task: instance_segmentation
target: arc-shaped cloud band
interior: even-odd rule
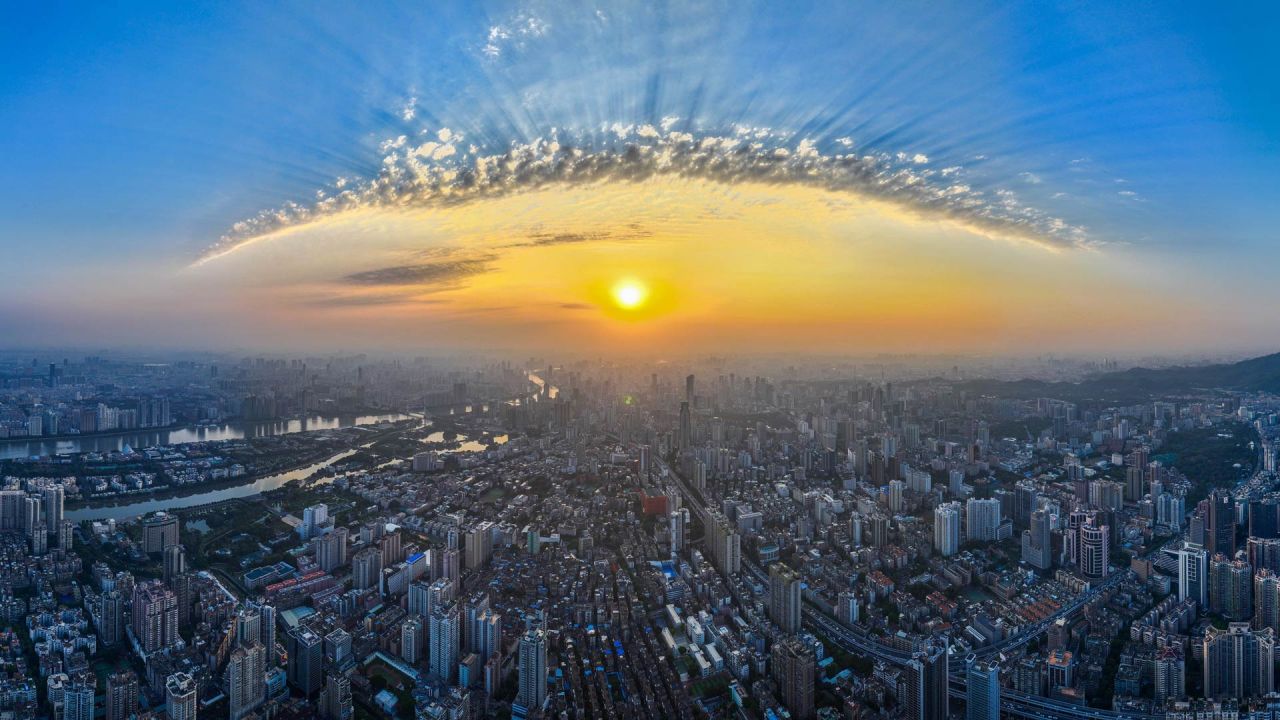
[[[1096,246],[1084,228],[1020,202],[1011,190],[980,191],[960,180],[966,172],[961,166],[934,168],[923,154],[858,152],[848,137],[829,141],[825,152],[816,142],[767,129],[737,126],[721,133],[697,134],[674,129],[678,121],[670,117],[658,125],[610,125],[590,133],[556,130],[528,142],[513,143],[504,152],[485,154],[460,134],[444,128],[418,143],[403,135],[382,143],[382,167],[374,178],[352,181],[344,178],[317,192],[317,201],[307,204],[290,202],[237,223],[194,262],[205,263],[281,230],[349,211],[376,208],[426,208],[453,205],[561,185],[641,181],[664,175],[703,179],[726,184],[757,183],[803,186],[884,201],[923,218],[950,221],[984,235],[1032,243],[1052,250]]]

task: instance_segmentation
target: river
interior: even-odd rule
[[[0,460],[71,454],[83,452],[107,452],[121,450],[126,444],[135,449],[159,446],[264,437],[303,432],[333,429],[409,419],[411,415],[397,414],[338,417],[314,416],[298,419],[263,422],[237,422],[214,425],[190,426],[159,430],[142,430],[122,434],[90,435],[60,439],[17,438],[0,440]]]
[[[323,469],[354,455],[358,450],[368,447],[373,443],[367,443],[358,448],[342,451],[322,461],[300,468],[263,477],[245,484],[201,491],[198,486],[191,486],[192,494],[159,498],[144,497],[132,502],[123,502],[117,505],[104,505],[88,507],[67,511],[64,516],[74,521],[115,519],[120,520],[140,516],[156,510],[174,510],[233,499],[253,496],[282,486],[290,482],[304,479]],[[486,444],[458,433],[452,440],[459,443],[459,447],[443,452],[478,452],[486,449]],[[436,431],[423,438],[422,443],[445,442],[445,434],[441,431]],[[505,434],[492,437],[496,444],[505,444],[510,438]],[[382,464],[376,469],[383,469],[401,461],[393,460]],[[316,482],[322,483],[333,481],[327,475]]]

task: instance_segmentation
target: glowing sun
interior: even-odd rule
[[[639,282],[632,280],[621,280],[613,288],[612,293],[613,299],[618,307],[627,310],[637,309],[646,301],[648,293],[647,288]]]

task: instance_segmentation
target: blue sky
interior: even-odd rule
[[[0,297],[18,305],[88,290],[122,265],[164,275],[188,263],[240,221],[290,201],[306,204],[341,176],[355,182],[378,175],[388,139],[448,127],[484,154],[569,129],[583,142],[600,137],[608,124],[656,124],[674,117],[673,130],[723,134],[736,126],[773,129],[788,142],[809,139],[830,152],[845,138],[858,152],[927,159],[929,168],[963,167],[964,183],[978,191],[1014,193],[1020,203],[1084,231],[1091,247],[1207,273],[1208,293],[1224,293],[1239,282],[1269,283],[1266,269],[1280,259],[1274,237],[1280,197],[1280,50],[1272,40],[1280,21],[1276,5],[1156,3],[447,3],[220,3],[36,4],[6,7],[0,29],[0,245],[10,267],[20,268]],[[40,325],[29,320],[7,327],[34,336]]]

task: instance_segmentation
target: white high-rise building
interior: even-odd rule
[[[997,534],[1001,519],[1001,507],[999,499],[994,498],[984,499],[971,498],[965,504],[966,526],[966,536],[968,540],[989,542],[997,540]]]
[[[169,676],[166,681],[166,710],[169,720],[197,720],[197,686],[191,675],[183,672],[178,672]]]
[[[457,604],[451,601],[433,609],[429,622],[429,670],[432,675],[446,684],[452,684],[455,678],[459,652],[461,618]]]
[[[940,505],[935,509],[934,526],[934,547],[941,555],[946,556],[954,555],[958,551],[960,543],[961,515],[961,505],[957,502],[951,502]]]
[[[1178,579],[1178,597],[1180,601],[1190,598],[1196,601],[1202,609],[1209,608],[1208,553],[1201,545],[1187,542],[1177,551],[1179,572]]]

